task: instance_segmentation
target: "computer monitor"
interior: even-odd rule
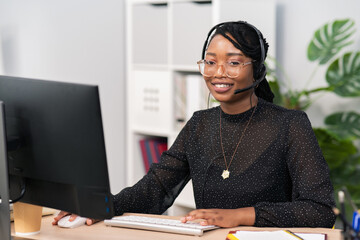
[[[86,217],[101,219],[113,217],[113,207],[109,182],[104,138],[98,88],[98,86],[4,76],[0,76],[0,99],[4,104],[6,133],[7,153],[10,188],[10,199],[16,199],[21,195],[21,191],[25,188],[25,192],[19,201],[28,203],[68,211]]]

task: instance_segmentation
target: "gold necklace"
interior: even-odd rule
[[[229,165],[227,165],[226,157],[225,154],[222,140],[222,136],[221,125],[222,125],[221,118],[221,109],[219,106],[220,118],[220,141],[223,155],[225,164],[226,170],[223,170],[222,175],[223,179],[225,179],[229,178],[230,173],[229,170],[228,170],[233,160],[239,146],[245,134],[246,130],[248,127],[251,121],[257,107],[257,105],[255,105],[254,109],[241,135],[234,152],[229,163]]]

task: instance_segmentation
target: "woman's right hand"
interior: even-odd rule
[[[64,211],[60,211],[58,215],[55,217],[53,222],[52,223],[53,225],[57,225],[58,221],[64,217],[70,215],[71,215],[69,219],[69,221],[74,221],[78,215],[69,213],[69,212]],[[86,223],[86,225],[90,225],[89,226],[99,221],[100,220],[98,220],[87,218]]]

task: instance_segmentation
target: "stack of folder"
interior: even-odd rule
[[[326,234],[320,233],[295,233],[288,230],[265,231],[244,231],[241,230],[237,231],[230,231],[226,238],[226,240],[262,240],[266,239],[267,240],[326,240]]]

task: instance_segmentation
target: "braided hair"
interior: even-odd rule
[[[274,95],[272,91],[266,78],[266,67],[264,63],[267,53],[269,45],[264,37],[263,39],[262,33],[253,26],[252,25],[242,21],[236,22],[227,22],[221,23],[212,28],[209,33],[203,49],[202,57],[204,60],[205,52],[209,44],[215,35],[220,34],[230,41],[233,45],[244,53],[248,57],[255,60],[252,65],[253,66],[254,78],[255,80],[260,82],[255,89],[255,94],[259,97],[269,102],[273,102]]]

